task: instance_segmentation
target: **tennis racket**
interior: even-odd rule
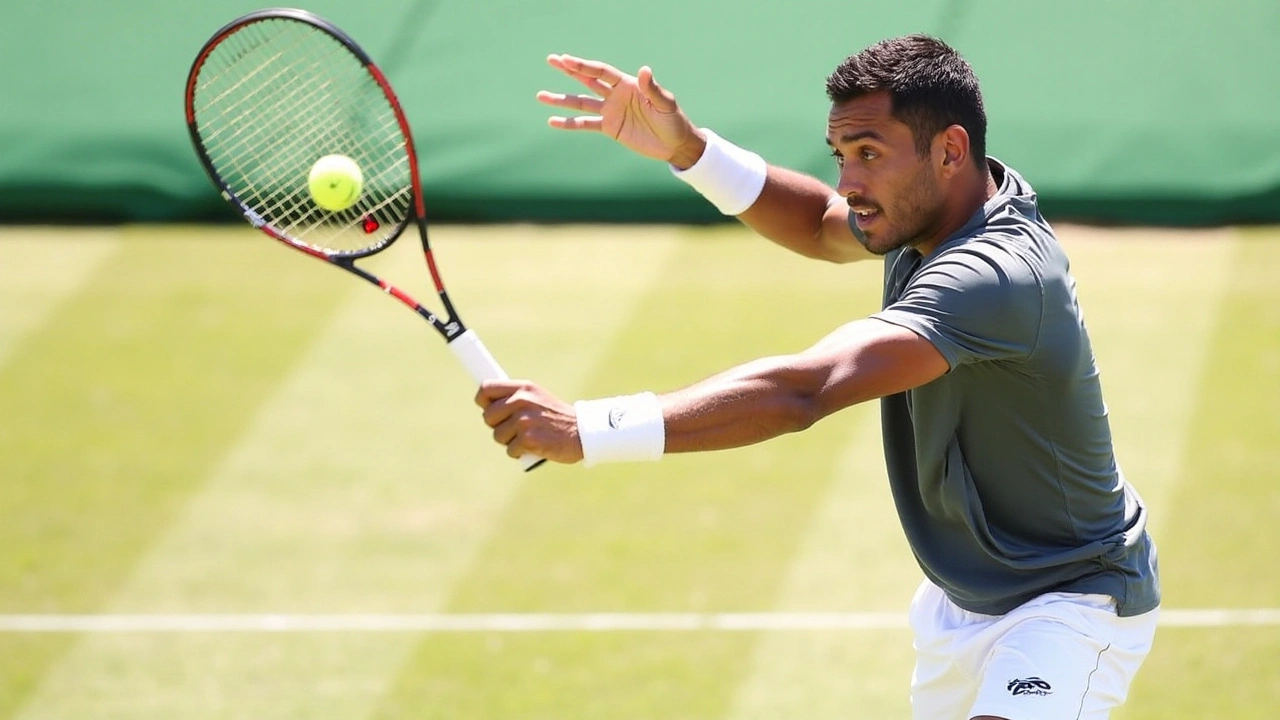
[[[185,95],[185,115],[196,154],[221,194],[253,226],[286,245],[349,272],[382,289],[431,323],[475,381],[508,378],[474,331],[464,325],[449,298],[432,253],[414,143],[406,117],[385,75],[352,39],[329,22],[305,10],[267,9],[244,15],[218,30],[199,52],[189,72]],[[417,226],[426,263],[445,313],[443,317],[355,263],[388,248],[411,222]],[[343,155],[355,162],[364,181],[356,201],[345,209],[329,211],[316,204],[307,182],[312,168],[321,156]],[[527,471],[543,460],[529,454],[520,460]]]

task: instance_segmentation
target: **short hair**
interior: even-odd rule
[[[978,80],[969,63],[955,50],[937,38],[921,33],[880,41],[845,59],[826,79],[826,93],[833,103],[841,103],[884,90],[890,95],[892,116],[909,127],[913,134],[917,155],[928,156],[934,136],[952,125],[959,125],[967,131],[975,164],[985,169],[985,139],[987,122]]]

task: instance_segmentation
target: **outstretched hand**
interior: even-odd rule
[[[559,399],[543,388],[531,382],[519,380],[492,380],[483,382],[475,397],[475,402],[484,410],[483,417],[486,424],[493,429],[493,437],[498,444],[505,446],[510,457],[519,458],[527,454],[562,463],[574,463],[583,459],[583,450],[578,436],[577,419],[573,406]]]
[[[640,155],[667,162],[683,169],[695,163],[705,147],[705,141],[678,105],[674,95],[657,83],[650,68],[642,66],[635,77],[605,63],[564,55],[549,55],[548,63],[583,85],[594,94],[569,94],[541,91],[536,95],[539,101],[552,106],[586,114],[571,117],[551,116],[548,124],[558,129],[595,131],[605,134]]]

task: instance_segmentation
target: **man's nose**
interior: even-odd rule
[[[857,168],[849,165],[847,165],[841,169],[836,189],[837,193],[843,197],[848,198],[867,194],[867,186],[863,174],[859,172]]]

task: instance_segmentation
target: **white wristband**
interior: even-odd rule
[[[588,467],[604,462],[641,461],[655,461],[661,458],[665,448],[665,428],[661,407],[655,394],[648,392],[634,395],[575,402],[578,431],[584,454],[584,464]]]
[[[702,132],[706,141],[706,150],[694,165],[683,171],[671,166],[674,175],[691,186],[708,200],[723,214],[735,216],[745,212],[759,197],[765,184],[767,173],[767,164],[761,156],[738,146],[722,138],[710,130],[703,128]]]

